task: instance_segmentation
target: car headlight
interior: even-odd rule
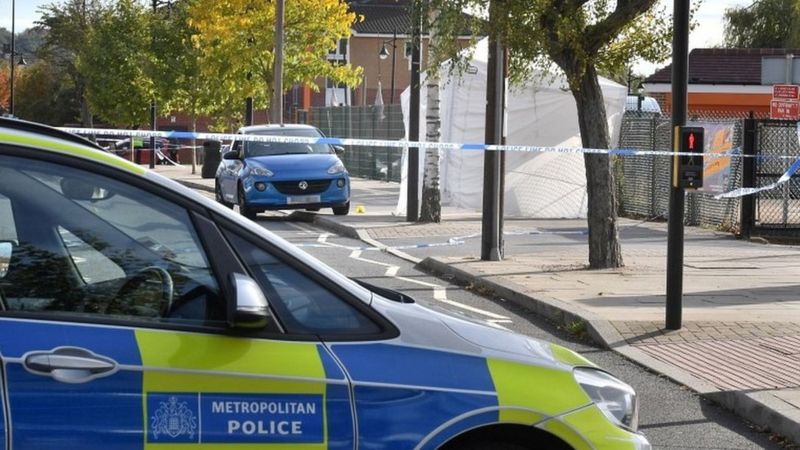
[[[341,161],[339,160],[327,170],[327,173],[331,174],[335,174],[342,173],[346,171],[345,167]]]
[[[270,177],[274,175],[274,173],[268,169],[261,167],[255,166],[251,166],[250,169],[250,173],[254,175],[261,176]]]
[[[576,368],[573,373],[576,380],[586,393],[611,422],[635,432],[638,427],[638,400],[634,388],[607,373],[596,369],[588,368]]]

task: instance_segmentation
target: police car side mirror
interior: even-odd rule
[[[256,329],[266,327],[270,316],[267,300],[258,284],[251,278],[245,275],[234,272],[231,276],[231,282],[234,292],[234,303],[229,320],[229,324],[232,328],[243,329]]]
[[[232,150],[223,154],[222,158],[225,160],[238,160],[242,157],[240,157],[240,152],[237,150]]]
[[[345,149],[343,146],[337,145],[333,145],[333,148],[336,155],[340,156],[345,153]]]

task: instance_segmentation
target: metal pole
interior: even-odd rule
[[[156,131],[157,127],[156,120],[156,100],[153,98],[150,105],[150,122],[151,130]],[[150,157],[149,166],[152,170],[155,166],[156,152],[155,144],[156,140],[155,137],[150,137]],[[155,30],[151,29],[151,48],[155,49]],[[153,0],[152,4],[153,10],[153,20],[155,20],[155,15],[157,11],[157,6],[158,0]],[[132,141],[131,149],[135,152],[134,146]]]
[[[419,141],[420,75],[420,25],[421,13],[419,0],[414,0],[412,15],[412,56],[411,69],[409,141]],[[415,222],[419,219],[419,149],[415,147],[410,147],[408,155],[407,200],[407,212],[406,221]]]
[[[744,121],[743,154],[745,156],[742,160],[742,188],[755,187],[755,160],[751,157],[747,157],[755,155],[755,147],[757,128],[757,122],[752,116]],[[755,199],[753,195],[747,195],[741,198],[740,217],[740,233],[742,238],[749,240],[752,234],[752,228],[754,224]]]
[[[151,135],[150,140],[151,156],[149,165],[150,169],[155,167],[156,151],[156,137]],[[154,99],[150,106],[150,115],[151,128],[154,132],[157,130],[156,115],[156,103]]]
[[[390,89],[390,105],[394,105],[395,89],[395,78],[396,56],[396,29],[393,30],[392,47],[392,59]],[[392,164],[391,157],[393,153],[393,148],[387,147],[386,153],[387,169],[386,182],[391,181],[392,177]],[[387,139],[390,139],[390,127],[392,123],[390,114],[387,123]],[[389,111],[393,111],[391,107]]]
[[[672,330],[680,329],[682,320],[682,295],[684,244],[684,188],[671,186],[668,223],[666,318],[666,328]],[[674,0],[674,7],[672,78],[672,104],[673,148],[676,148],[676,127],[685,125],[688,108],[687,86],[688,80],[688,44],[690,0]],[[671,170],[677,170],[674,163]]]
[[[481,245],[481,259],[487,261],[498,261],[502,259],[501,227],[502,215],[501,205],[502,167],[502,157],[499,151],[484,151],[484,170]],[[487,93],[485,127],[485,144],[500,144],[503,132],[504,103],[504,59],[505,53],[499,38],[491,33],[489,39],[489,52],[487,66]],[[490,4],[490,23],[494,23],[499,19],[498,15],[500,6],[499,0],[492,0]]]
[[[390,99],[390,104],[394,104],[395,90],[395,78],[396,56],[396,28],[393,32],[392,45],[392,68],[390,86],[391,90]]]
[[[253,97],[246,97],[245,120],[245,125],[250,126],[254,125],[253,110]]]
[[[276,7],[275,47],[274,70],[274,86],[272,102],[272,122],[275,123],[283,124],[283,49],[284,27],[284,0],[276,0]]]
[[[14,104],[15,74],[15,60],[14,62],[15,54],[15,0],[12,0],[12,19],[11,42],[11,57],[10,70],[10,96],[9,111],[11,116],[14,117],[15,113]]]

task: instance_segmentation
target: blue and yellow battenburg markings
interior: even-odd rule
[[[143,419],[146,424],[145,449],[165,449],[198,448],[221,449],[232,444],[251,445],[255,448],[276,448],[288,444],[297,449],[322,449],[352,446],[352,415],[344,375],[330,359],[321,345],[314,343],[298,343],[137,330],[136,339],[142,353],[143,375]],[[331,435],[335,436],[334,442],[328,442]]]
[[[237,448],[345,449],[355,447],[353,413],[347,379],[324,345],[312,342],[286,342],[189,333],[4,319],[0,332],[6,366],[14,446],[22,448],[52,448],[53,442],[69,442],[71,447],[98,449],[98,436],[107,436],[119,449],[223,449],[235,444]],[[396,449],[434,449],[456,435],[478,426],[497,423],[538,425],[564,438],[578,449],[589,448],[586,440],[617,436],[622,449],[627,434],[609,423],[574,381],[570,371],[496,359],[386,343],[332,344],[330,350],[348,370],[352,381],[360,442],[378,447]],[[26,371],[20,361],[27,352],[52,349],[58,346],[82,347],[115,360],[120,366],[118,373],[84,384],[61,383]],[[591,365],[588,361],[568,350],[553,345],[554,357],[566,365]],[[569,411],[573,412],[556,420],[546,420]]]

